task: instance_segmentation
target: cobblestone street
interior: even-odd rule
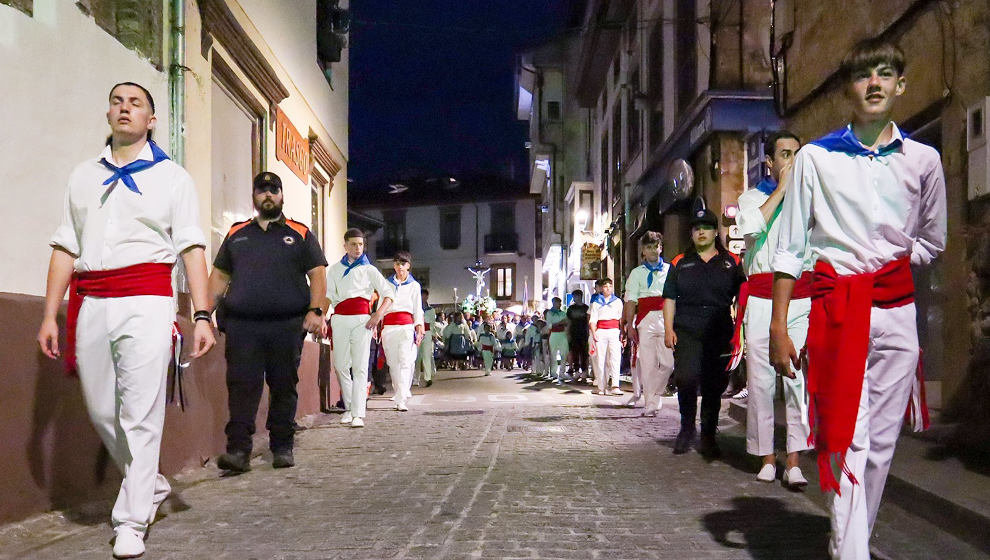
[[[256,457],[248,474],[221,478],[214,464],[177,478],[169,515],[152,526],[146,559],[214,559],[623,558],[825,558],[828,518],[813,497],[820,496],[815,488],[802,495],[754,481],[754,464],[742,454],[743,439],[737,425],[723,416],[722,440],[726,458],[709,464],[694,452],[676,457],[670,451],[677,424],[676,400],[667,398],[658,418],[641,418],[640,410],[617,406],[626,398],[591,396],[588,386],[562,387],[528,381],[518,373],[496,372],[491,378],[472,372],[443,372],[430,389],[415,389],[410,413],[394,412],[387,397],[372,398],[366,429],[338,425],[338,415],[319,416],[296,439],[296,468],[274,471],[267,453]],[[0,529],[0,558],[109,558],[107,503],[71,518],[54,513]],[[895,558],[925,558],[925,550],[902,546]],[[892,532],[889,539],[901,541],[911,526],[901,524],[904,533]]]

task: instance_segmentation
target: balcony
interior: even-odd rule
[[[377,240],[375,247],[376,250],[375,255],[377,259],[385,260],[390,259],[399,251],[409,251],[409,243],[407,239],[397,240],[386,240]]]
[[[514,253],[518,251],[519,244],[517,233],[495,233],[485,235],[484,242],[485,253]]]

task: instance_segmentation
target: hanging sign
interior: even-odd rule
[[[308,183],[311,166],[309,141],[301,136],[280,107],[276,107],[276,158],[286,164],[303,183]]]
[[[600,245],[593,243],[584,243],[582,247],[581,256],[581,261],[580,276],[582,280],[598,280],[601,276],[601,270],[602,250]]]

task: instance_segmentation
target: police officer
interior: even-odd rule
[[[294,466],[292,451],[297,401],[297,370],[305,334],[318,332],[322,329],[326,287],[325,272],[327,261],[316,238],[305,225],[285,218],[282,213],[283,197],[281,180],[275,173],[263,172],[254,177],[253,200],[257,215],[254,219],[234,224],[220,247],[209,282],[211,301],[216,302],[222,297],[226,346],[229,421],[226,426],[227,452],[218,458],[218,467],[229,471],[244,472],[250,469],[250,455],[257,411],[264,383],[270,388],[270,404],[267,423],[274,469]]]
[[[727,366],[733,331],[731,306],[745,278],[738,258],[726,250],[718,237],[716,216],[708,209],[698,209],[692,216],[690,224],[693,245],[686,252],[673,260],[663,290],[664,303],[665,345],[674,349],[674,377],[677,383],[681,425],[674,447],[674,454],[684,454],[694,441],[698,391],[702,396],[700,453],[708,458],[718,457],[720,453],[715,437],[722,393],[728,384]]]

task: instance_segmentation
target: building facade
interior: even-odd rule
[[[498,178],[442,178],[402,182],[408,190],[392,194],[383,189],[353,190],[349,202],[354,218],[365,217],[351,224],[367,231],[367,224],[382,223],[381,227],[369,232],[366,251],[386,276],[392,273],[392,256],[399,250],[409,251],[413,258],[412,275],[429,290],[431,304],[451,307],[476,291],[476,280],[469,268],[491,269],[484,277],[485,286],[481,295],[493,297],[500,308],[533,309],[542,289],[539,258],[537,254],[537,204],[524,185],[515,185]],[[342,254],[342,241],[338,241],[337,252],[330,245],[330,257],[339,259]]]
[[[114,486],[112,473],[105,483],[73,479],[71,472],[94,473],[100,444],[81,411],[77,382],[59,379],[58,365],[39,358],[34,335],[40,322],[51,236],[60,222],[68,175],[75,165],[99,154],[110,131],[105,118],[111,86],[129,80],[146,86],[155,99],[157,122],[154,140],[192,175],[199,195],[200,225],[207,234],[207,257],[212,259],[232,222],[252,218],[251,178],[260,171],[274,171],[283,179],[286,216],[309,225],[322,241],[339,238],[346,225],[346,191],[348,76],[347,57],[327,47],[327,34],[342,36],[341,18],[331,18],[347,5],[325,0],[294,0],[290,5],[261,0],[0,0],[0,75],[4,76],[5,101],[0,110],[7,132],[0,140],[0,160],[3,164],[6,192],[17,193],[17,203],[0,206],[0,216],[19,236],[0,251],[0,329],[6,341],[0,355],[4,385],[19,388],[0,425],[3,438],[28,455],[9,457],[8,477],[0,485],[0,521],[12,519],[44,507],[71,504]],[[190,406],[183,411],[169,407],[162,461],[164,473],[198,464],[223,449],[223,352],[222,345],[186,370]],[[300,412],[312,412],[316,383],[316,346],[308,342],[300,375]],[[190,329],[184,282],[177,272],[181,322]]]

